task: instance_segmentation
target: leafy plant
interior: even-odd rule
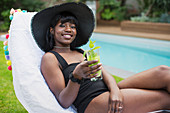
[[[170,15],[169,17],[168,13],[170,10],[170,0],[138,0],[139,5],[140,7],[139,6],[142,15],[141,16],[131,17],[131,21],[146,22],[159,22],[170,23]]]
[[[144,12],[146,16],[153,17],[160,17],[162,13],[166,13],[170,11],[170,6],[169,8],[170,4],[170,0],[138,0],[140,11],[140,12]]]
[[[131,21],[138,22],[145,22],[149,21],[149,17],[148,17],[143,13],[141,13],[141,16],[139,16],[131,17]]]
[[[2,14],[2,12],[9,10],[13,7],[16,1],[17,0],[0,0],[0,7],[1,5],[0,9],[0,21],[4,20],[4,18],[1,14]]]
[[[13,7],[16,9],[18,9],[18,8],[29,11],[38,11],[46,7],[44,6],[45,4],[46,3],[40,0],[15,0],[18,2],[14,5],[17,5]]]
[[[64,0],[62,1],[71,2],[81,2],[85,3],[87,1],[96,1],[94,0]],[[56,0],[58,1],[60,0]]]
[[[113,10],[113,18],[116,20],[121,21],[125,19],[126,17],[125,18],[126,14],[126,7],[119,7]]]
[[[121,20],[125,19],[125,13],[126,15],[125,11],[126,13],[126,7],[121,5],[122,4],[121,1],[115,0],[101,0],[99,1],[100,5],[99,10],[98,8],[97,12],[101,13],[101,18],[106,20],[110,20],[114,19],[119,21],[123,21]]]
[[[17,9],[21,8],[19,9],[24,9],[30,11],[38,11],[46,6],[44,6],[45,4],[46,3],[39,0],[32,0],[34,1],[30,0],[1,0],[0,2],[0,6],[3,6],[1,7],[0,8],[0,31],[7,31],[9,28],[10,22],[9,17],[10,13],[9,13],[11,8]]]
[[[151,17],[147,17],[143,12],[141,15],[142,16],[138,16],[132,17],[129,19],[134,22],[159,22],[160,21],[159,17],[153,17],[155,18]]]
[[[166,14],[162,14],[160,18],[160,22],[166,23],[170,23],[170,14],[164,13]]]
[[[102,14],[101,12],[101,15],[102,19],[109,20],[113,19],[114,15],[113,17],[113,12],[109,9],[111,8],[107,8],[105,9],[104,10]]]
[[[3,21],[0,25],[0,31],[4,31],[8,30],[10,25],[9,14],[10,10],[6,10],[2,12],[1,15],[2,16],[4,20]]]

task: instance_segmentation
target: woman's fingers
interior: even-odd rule
[[[100,63],[97,64],[89,67],[92,69],[95,69],[103,65]]]
[[[123,103],[121,102],[120,101],[119,106],[118,108],[120,113],[122,113],[123,109]]]
[[[80,75],[84,78],[92,78],[98,75],[99,74],[95,73],[102,69],[102,64],[97,62],[99,61],[97,60],[94,60],[90,61],[85,61],[80,64],[77,72],[79,73],[76,75]],[[93,66],[90,66],[91,65]]]
[[[116,101],[113,101],[111,104],[111,112],[109,113],[115,113],[116,109]]]
[[[98,62],[98,60],[93,60],[91,61],[86,61],[85,65],[88,66],[90,65]]]
[[[89,68],[87,72],[88,77],[90,74],[92,78],[93,77],[94,77],[98,75],[99,74],[95,73],[102,69],[102,64],[100,62],[99,64],[91,66]]]
[[[121,101],[112,101],[110,108],[110,113],[122,113],[123,109],[123,105]]]

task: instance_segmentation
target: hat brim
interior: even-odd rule
[[[47,42],[46,41],[46,34],[48,29],[49,29],[52,18],[56,15],[62,12],[66,12],[65,11],[72,13],[77,19],[79,24],[77,29],[78,31],[76,37],[72,43],[71,44],[72,47],[79,47],[87,43],[94,29],[95,19],[94,21],[94,16],[92,11],[89,7],[82,3],[78,3],[72,2],[70,3],[66,3],[58,5],[52,6],[54,7],[47,8],[37,13],[32,19],[31,28],[33,36],[38,45],[42,50],[46,52],[49,51],[47,46],[48,46]]]

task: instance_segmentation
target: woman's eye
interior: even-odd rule
[[[76,26],[71,26],[71,28],[76,28]]]
[[[65,25],[64,24],[60,24],[59,27],[65,27]]]

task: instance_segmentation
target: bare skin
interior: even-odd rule
[[[170,67],[164,66],[159,66],[149,70],[139,73],[124,80],[119,83],[118,84],[119,87],[122,94],[124,98],[123,101],[123,105],[124,107],[122,113],[145,113],[157,110],[166,109],[170,110],[170,94],[168,93],[169,91],[170,79],[169,75],[170,71]],[[109,92],[108,92],[101,95],[94,99],[93,100],[88,106],[85,112],[86,113],[107,113],[109,108],[107,107],[109,103],[109,101],[105,98],[109,98]],[[162,89],[163,90],[158,90],[158,89]]]
[[[107,86],[110,92],[106,92],[94,98],[89,104],[85,111],[85,113],[126,113],[132,113],[136,112],[139,113],[143,113],[156,110],[165,109],[170,109],[170,71],[170,67],[164,66],[159,66],[149,70],[140,73],[126,79],[117,84],[112,76],[108,73],[102,68],[102,64],[98,64],[90,67],[89,65],[98,62],[97,60],[89,61],[84,61],[84,58],[82,54],[74,50],[70,50],[69,48],[60,48],[52,50],[57,52],[66,60],[68,64],[75,63],[80,63],[76,67],[72,73],[74,77],[79,79],[86,78],[91,78],[90,74],[98,71],[102,69],[103,76],[103,80]],[[66,87],[64,77],[62,72],[62,68],[59,62],[53,54],[47,52],[42,59],[41,66],[41,70],[46,81],[49,87],[62,107],[67,108],[74,102],[77,96],[80,86],[80,84],[73,82],[70,79]],[[62,47],[69,47],[71,42],[73,41],[76,35],[76,29],[74,24],[67,22],[63,24],[59,22],[54,29],[52,27],[50,30],[53,35],[54,33],[55,45]],[[93,77],[97,76],[96,73]]]

